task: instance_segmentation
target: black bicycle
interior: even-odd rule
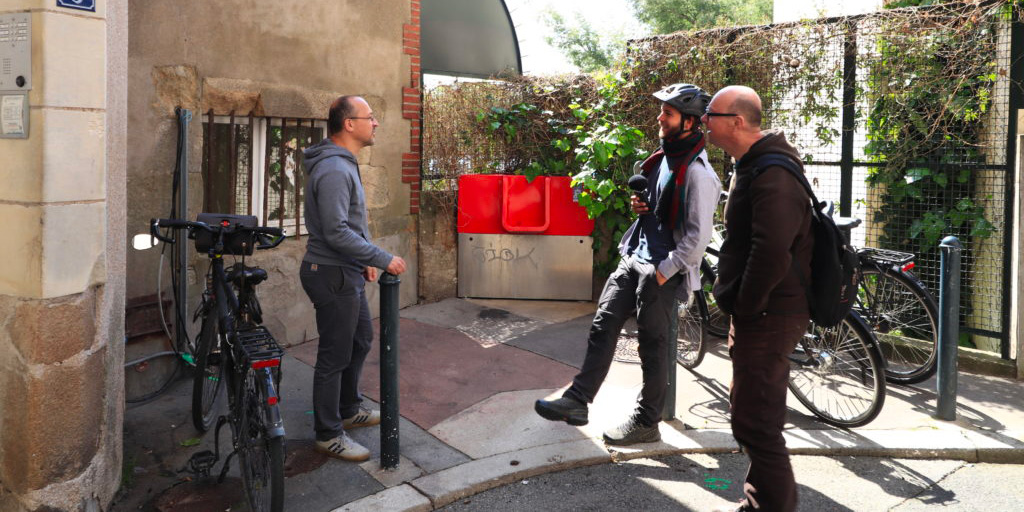
[[[875,333],[886,361],[886,381],[897,384],[913,384],[921,382],[932,376],[937,369],[938,307],[936,301],[918,277],[910,271],[914,268],[914,254],[896,251],[867,247],[858,250],[859,260],[861,268],[858,293],[854,309],[860,314]],[[836,222],[849,238],[850,231],[861,224],[861,219],[836,217]]]
[[[806,408],[825,422],[842,427],[849,428],[865,425],[878,416],[884,404],[886,389],[885,361],[877,340],[868,322],[857,311],[853,311],[837,327],[823,328],[812,323],[789,358],[791,364],[789,386],[794,395]],[[711,289],[716,276],[718,251],[721,245],[721,230],[716,227],[716,235],[707,249],[701,267],[702,288],[696,291],[690,303],[680,307],[677,358],[682,367],[692,369],[701,363],[710,343],[709,335],[724,337],[728,335],[730,317],[715,304]]]
[[[233,449],[226,459],[217,481],[222,482],[226,475],[232,455],[239,454],[239,466],[250,507],[253,511],[282,511],[284,498],[283,443],[285,431],[278,403],[283,351],[268,330],[262,326],[262,313],[255,287],[267,278],[266,270],[245,265],[244,259],[256,249],[272,249],[284,240],[280,228],[258,227],[256,217],[252,216],[203,213],[195,222],[179,219],[152,219],[150,231],[153,237],[170,244],[175,243],[175,238],[161,234],[159,228],[186,229],[188,238],[194,239],[197,251],[209,255],[211,262],[202,301],[193,318],[203,320],[196,351],[192,414],[195,427],[204,432],[208,430],[216,416],[215,449],[194,454],[189,463],[190,469],[206,476],[219,459],[219,432],[225,424],[230,425]],[[227,415],[217,416],[215,406],[225,382],[229,405]],[[225,270],[223,255],[240,255],[243,259]]]

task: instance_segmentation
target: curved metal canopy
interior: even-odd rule
[[[423,73],[484,78],[513,74],[521,74],[522,69],[517,36],[504,0],[421,0],[421,68]]]

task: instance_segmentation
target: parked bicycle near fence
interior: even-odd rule
[[[207,475],[220,458],[219,434],[221,426],[230,425],[233,451],[225,459],[218,481],[223,481],[233,456],[238,453],[239,467],[251,511],[276,511],[283,510],[284,488],[283,461],[285,431],[278,404],[283,351],[262,323],[262,313],[255,287],[267,278],[266,270],[245,265],[245,257],[257,249],[272,249],[284,240],[280,228],[258,227],[254,216],[203,213],[196,222],[179,219],[152,219],[150,227],[151,235],[169,244],[177,242],[173,236],[161,234],[160,228],[183,229],[195,240],[197,252],[208,254],[211,262],[202,301],[194,317],[203,321],[196,348],[192,414],[195,427],[202,432],[208,430],[217,416],[214,450],[195,453],[189,463],[190,469]],[[228,413],[218,417],[216,404],[225,382],[228,399]],[[241,260],[225,270],[224,255],[242,256]]]
[[[869,325],[857,311],[853,311],[837,327],[823,328],[812,323],[789,358],[791,362],[789,388],[800,402],[815,415],[827,423],[848,428],[866,425],[878,415],[884,404],[886,385],[883,354]],[[701,362],[710,342],[709,335],[725,337],[728,333],[728,315],[718,309],[709,290],[715,279],[718,250],[720,246],[722,229],[716,229],[717,234],[707,249],[701,272],[703,288],[695,292],[694,299],[684,307],[680,307],[677,358],[680,364],[687,368],[695,368]]]
[[[914,266],[914,254],[876,248],[867,247],[857,250],[861,268],[857,298],[854,308],[874,331],[886,361],[886,380],[898,384],[914,384],[926,380],[935,373],[937,364],[938,320],[938,307],[936,301],[918,277],[911,272]],[[860,218],[835,218],[837,224],[850,240],[850,231],[861,224]]]

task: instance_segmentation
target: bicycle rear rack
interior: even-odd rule
[[[863,259],[867,259],[871,261],[883,264],[902,265],[913,260],[915,256],[911,253],[875,248],[863,248],[858,251],[858,255]]]
[[[237,339],[248,360],[247,363],[266,360],[279,359],[283,356],[284,352],[269,331],[264,326],[257,326],[251,329],[237,331]]]

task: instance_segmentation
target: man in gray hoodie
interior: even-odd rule
[[[379,412],[363,407],[358,387],[362,366],[369,351],[373,336],[369,307],[364,291],[366,281],[375,281],[378,267],[398,276],[407,269],[405,261],[375,245],[370,240],[365,197],[356,156],[362,148],[373,145],[378,123],[366,99],[356,96],[342,96],[332,103],[328,116],[329,137],[304,151],[305,165],[309,175],[305,188],[305,221],[308,234],[307,248],[300,270],[302,286],[314,305],[319,338],[313,385],[314,424],[317,449],[343,460],[363,461],[369,458],[369,450],[352,440],[344,429],[375,425],[381,421]]]

